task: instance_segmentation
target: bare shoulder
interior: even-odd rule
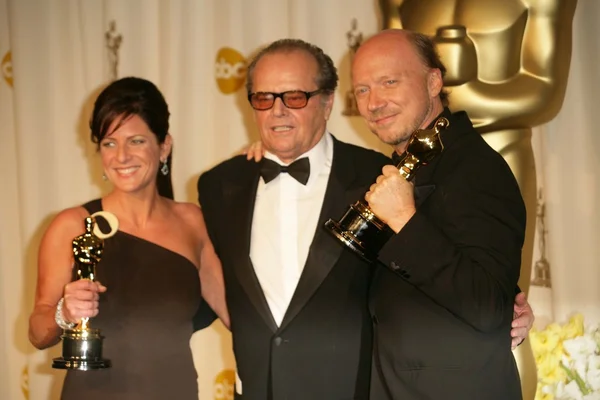
[[[65,273],[67,277],[71,267],[70,260],[72,256],[71,249],[71,244],[73,239],[85,232],[84,220],[89,214],[84,207],[73,207],[59,212],[50,223],[43,236],[38,251],[38,266],[41,271],[57,271],[58,268]]]
[[[197,239],[199,243],[204,243],[208,236],[206,230],[203,213],[200,207],[194,203],[182,202],[176,202],[172,201],[172,210],[178,220],[181,224],[182,228],[187,230],[188,234]]]
[[[204,220],[201,208],[197,205],[193,203],[183,202],[178,202],[172,201],[172,209],[177,216],[183,220],[189,222],[189,224],[196,227],[200,224],[204,224]]]
[[[56,238],[60,239],[65,237],[72,238],[83,233],[85,229],[84,220],[89,214],[85,208],[81,206],[69,208],[58,213],[51,222],[44,235],[44,241],[47,238]]]

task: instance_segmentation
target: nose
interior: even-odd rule
[[[371,112],[375,112],[383,108],[384,108],[387,103],[387,101],[384,96],[383,97],[379,90],[371,90],[369,93],[368,105],[367,107],[370,113]]]
[[[127,145],[122,145],[117,147],[117,159],[120,163],[124,163],[128,160],[129,156],[129,151]]]
[[[276,98],[273,105],[272,110],[274,115],[277,116],[282,116],[286,114],[287,112],[287,108],[284,104],[281,98]]]

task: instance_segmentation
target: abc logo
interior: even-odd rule
[[[216,57],[215,66],[215,76],[217,84],[221,92],[225,94],[231,94],[238,90],[244,83],[246,75],[246,62],[243,56],[237,51],[231,48],[225,47],[219,50]]]
[[[214,400],[234,400],[235,380],[235,371],[227,369],[222,371],[217,375],[215,379],[214,392]]]
[[[13,85],[13,76],[11,56],[11,52],[9,50],[3,58],[1,62],[0,66],[2,73],[3,76],[7,83],[11,86]]]

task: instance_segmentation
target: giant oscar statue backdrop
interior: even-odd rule
[[[384,28],[402,28],[420,32],[432,36],[436,41],[441,58],[447,68],[445,84],[450,93],[450,109],[455,110],[466,110],[479,131],[488,143],[505,157],[518,181],[526,204],[528,214],[526,239],[523,251],[521,277],[519,283],[522,290],[527,293],[530,284],[536,209],[536,174],[531,142],[532,127],[548,122],[556,116],[563,103],[571,57],[572,23],[577,0],[379,0]],[[529,343],[526,341],[514,352],[521,375],[524,400],[534,399],[536,388],[536,368]]]

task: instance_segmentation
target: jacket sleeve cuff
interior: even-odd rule
[[[385,244],[379,253],[378,260],[393,271],[405,279],[415,283],[427,281],[454,256],[455,250],[453,245],[435,226],[431,224],[427,217],[417,211],[404,227]]]

